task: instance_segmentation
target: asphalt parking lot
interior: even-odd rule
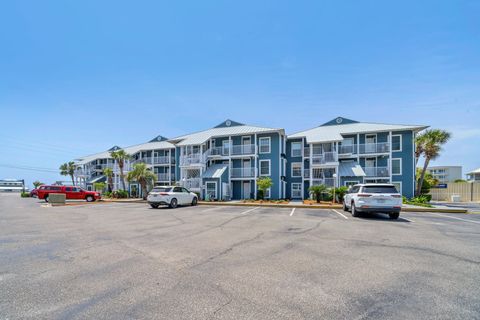
[[[64,207],[43,207],[37,199],[22,199],[15,195],[0,195],[0,319],[328,319],[480,319],[480,215],[405,213],[396,221],[380,214],[356,219],[339,210],[205,206],[170,209],[152,209],[144,204],[99,203]]]

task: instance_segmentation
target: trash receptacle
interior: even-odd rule
[[[451,196],[451,201],[454,202],[460,202],[461,200],[461,199],[460,195],[456,194],[455,194]]]
[[[66,195],[64,194],[55,194],[51,193],[53,194],[49,194],[49,203],[53,206],[58,206],[65,205]]]

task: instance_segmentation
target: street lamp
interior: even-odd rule
[[[335,201],[335,195],[336,181],[337,175],[335,172],[333,175],[334,180],[333,193],[333,197],[332,202],[334,205]]]

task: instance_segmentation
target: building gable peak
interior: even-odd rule
[[[158,136],[149,141],[150,142],[159,142],[169,140],[166,137],[159,135]]]
[[[358,121],[353,120],[341,117],[338,117],[325,123],[319,126],[323,126],[340,125],[347,124],[358,123]]]
[[[221,128],[237,126],[243,126],[244,124],[227,119],[223,122],[213,128]]]

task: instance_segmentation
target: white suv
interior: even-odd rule
[[[177,186],[157,186],[152,189],[149,193],[147,197],[148,202],[152,208],[157,208],[161,205],[167,205],[171,208],[175,208],[179,205],[190,205],[195,206],[198,202],[198,198],[196,194],[190,191],[185,188]]]
[[[352,186],[344,198],[343,211],[351,211],[353,217],[357,217],[362,212],[375,212],[388,213],[391,219],[398,219],[402,205],[402,196],[396,189],[394,185],[390,184],[366,183],[368,184],[359,184]]]

